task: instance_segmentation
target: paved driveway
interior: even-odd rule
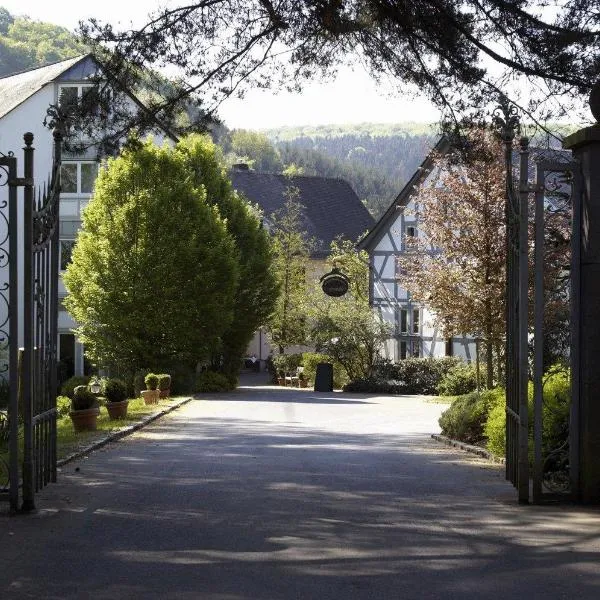
[[[64,468],[59,482],[40,494],[38,515],[0,519],[0,599],[7,600],[24,598],[117,600],[122,599],[205,599],[209,600],[549,598],[582,599],[600,598],[600,519],[597,510],[562,507],[519,507],[501,468],[432,441],[428,435],[438,430],[437,418],[444,407],[413,397],[377,397],[249,387],[232,394],[195,401],[140,432]]]

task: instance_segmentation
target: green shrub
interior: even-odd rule
[[[272,360],[277,373],[279,374],[284,373],[295,373],[298,367],[303,365],[302,361],[303,355],[298,353],[294,354],[278,354],[273,356]]]
[[[309,385],[314,385],[317,365],[320,363],[331,363],[333,366],[333,384],[335,389],[342,389],[348,382],[348,377],[344,368],[330,356],[322,353],[312,353],[308,352],[302,354],[302,364],[304,368],[304,374],[305,378],[309,383]]]
[[[480,393],[474,392],[458,397],[447,410],[442,413],[439,422],[443,434],[453,439],[472,444],[482,443],[485,439],[485,428],[491,408],[504,401],[504,391],[501,387],[490,390],[486,390]]]
[[[68,416],[71,410],[71,399],[67,396],[63,396],[61,395],[56,397],[57,414],[59,418],[63,417]]]
[[[156,390],[158,386],[159,379],[157,375],[153,373],[149,373],[144,377],[144,381],[147,389],[152,390]]]
[[[71,404],[73,410],[83,410],[93,408],[97,403],[97,397],[88,389],[87,385],[79,385],[74,388]]]
[[[168,390],[170,389],[171,381],[171,376],[168,374],[158,374],[158,389],[162,391]]]
[[[568,439],[570,403],[570,380],[568,370],[561,365],[555,365],[548,370],[543,379],[542,442],[542,453],[546,457],[552,449],[556,449]],[[503,395],[490,409],[484,432],[487,439],[487,447],[489,451],[498,456],[504,456],[506,447],[505,430],[506,425],[505,400]],[[534,408],[533,387],[531,381],[528,387],[529,426],[530,436],[533,436],[533,416]],[[534,447],[531,442],[530,447]],[[546,467],[551,468],[551,464]]]
[[[442,378],[437,387],[437,393],[442,396],[457,396],[467,394],[477,389],[477,375],[475,366],[467,364],[458,364],[447,372]]]
[[[347,391],[355,391],[390,394],[436,394],[438,386],[443,377],[460,363],[460,359],[452,357],[445,357],[441,358],[407,358],[395,363],[387,359],[381,359],[376,363],[373,376],[350,383],[343,388]]]
[[[79,386],[87,386],[90,380],[90,376],[73,376],[66,381],[62,386],[61,391],[61,395],[69,397],[72,400],[74,396],[74,389]]]
[[[169,366],[169,372],[171,376],[171,395],[173,396],[193,393],[195,386],[196,373],[195,368],[184,362],[178,362]]]
[[[113,378],[115,379],[105,379],[103,393],[108,402],[121,402],[127,399],[128,395],[128,389],[126,383],[119,379]]]
[[[8,409],[10,402],[10,389],[8,381],[2,377],[0,377],[0,409]]]
[[[142,390],[146,389],[145,378],[151,371],[148,369],[141,369],[136,371],[133,378],[133,385],[132,394],[135,398],[139,397]]]
[[[224,374],[213,371],[205,371],[197,375],[196,379],[195,392],[200,393],[210,393],[231,391],[233,388],[229,379]]]
[[[506,437],[505,433],[506,421],[506,398],[504,393],[498,396],[490,407],[484,429],[484,434],[487,439],[486,446],[491,453],[497,456],[505,456],[505,443]]]

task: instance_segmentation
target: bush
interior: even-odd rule
[[[442,413],[439,422],[443,434],[453,439],[472,444],[479,444],[483,442],[486,435],[484,431],[491,408],[504,402],[505,394],[503,388],[496,388],[492,390],[487,390],[480,393],[474,392],[458,397],[447,410]]]
[[[142,390],[146,389],[145,378],[151,371],[148,369],[141,369],[136,371],[133,378],[133,385],[132,394],[135,398],[139,397]]]
[[[162,391],[165,391],[170,389],[171,381],[171,376],[168,374],[159,374],[158,377],[158,389]]]
[[[156,390],[158,386],[159,379],[157,375],[153,373],[149,373],[144,377],[144,381],[147,389],[152,390]]]
[[[73,392],[73,397],[71,402],[72,410],[87,410],[97,405],[97,398],[87,387],[87,385],[78,385]]]
[[[8,381],[2,377],[0,377],[0,409],[8,409],[10,402],[10,389]]]
[[[126,384],[123,380],[116,379],[107,379],[104,383],[104,396],[108,402],[121,402],[127,399],[128,395],[128,389]]]
[[[506,434],[505,430],[506,424],[506,399],[505,394],[499,394],[494,402],[492,403],[488,412],[488,416],[484,428],[484,434],[487,439],[486,448],[493,454],[497,456],[505,456],[505,446]]]
[[[314,385],[317,365],[320,363],[331,363],[333,366],[333,384],[335,389],[342,389],[348,382],[348,377],[344,368],[330,356],[322,353],[312,353],[308,352],[302,354],[302,364],[304,367],[304,374],[305,378],[309,383],[309,385]]]
[[[224,392],[231,391],[233,389],[231,382],[224,374],[213,371],[204,371],[197,376],[196,379],[195,392],[200,393],[205,393]]]
[[[395,363],[387,359],[379,359],[375,366],[374,376],[352,382],[344,387],[344,391],[366,392],[392,394],[436,394],[438,386],[443,377],[460,363],[460,359],[452,357],[442,358],[408,358]]]
[[[56,397],[57,414],[59,418],[63,417],[68,416],[71,410],[71,400],[69,397],[60,395]]]
[[[277,373],[295,373],[298,367],[303,365],[302,364],[303,355],[298,353],[296,354],[278,354],[273,356],[272,361]]]
[[[171,376],[171,395],[173,396],[193,393],[195,387],[196,373],[195,368],[184,362],[178,362],[169,366],[169,372]]]
[[[90,376],[73,376],[66,381],[62,386],[61,391],[61,395],[69,397],[72,400],[74,397],[74,391],[76,387],[81,386],[87,386],[90,380]]]
[[[442,378],[437,387],[437,393],[442,396],[457,396],[467,394],[477,389],[477,375],[475,366],[467,364],[458,364],[447,372]]]

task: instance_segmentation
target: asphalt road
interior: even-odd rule
[[[38,495],[38,513],[24,517],[0,516],[0,599],[152,600],[431,599],[497,598],[600,599],[600,513],[593,508],[517,506],[513,488],[504,481],[502,468],[430,440],[430,434],[438,431],[437,419],[444,406],[413,397],[376,397],[250,387],[231,394],[194,401],[138,433],[62,468],[59,481]]]

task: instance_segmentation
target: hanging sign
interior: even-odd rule
[[[325,294],[332,297],[340,297],[347,293],[349,285],[348,279],[338,268],[334,268],[328,273],[327,273],[320,278],[322,289]]]

